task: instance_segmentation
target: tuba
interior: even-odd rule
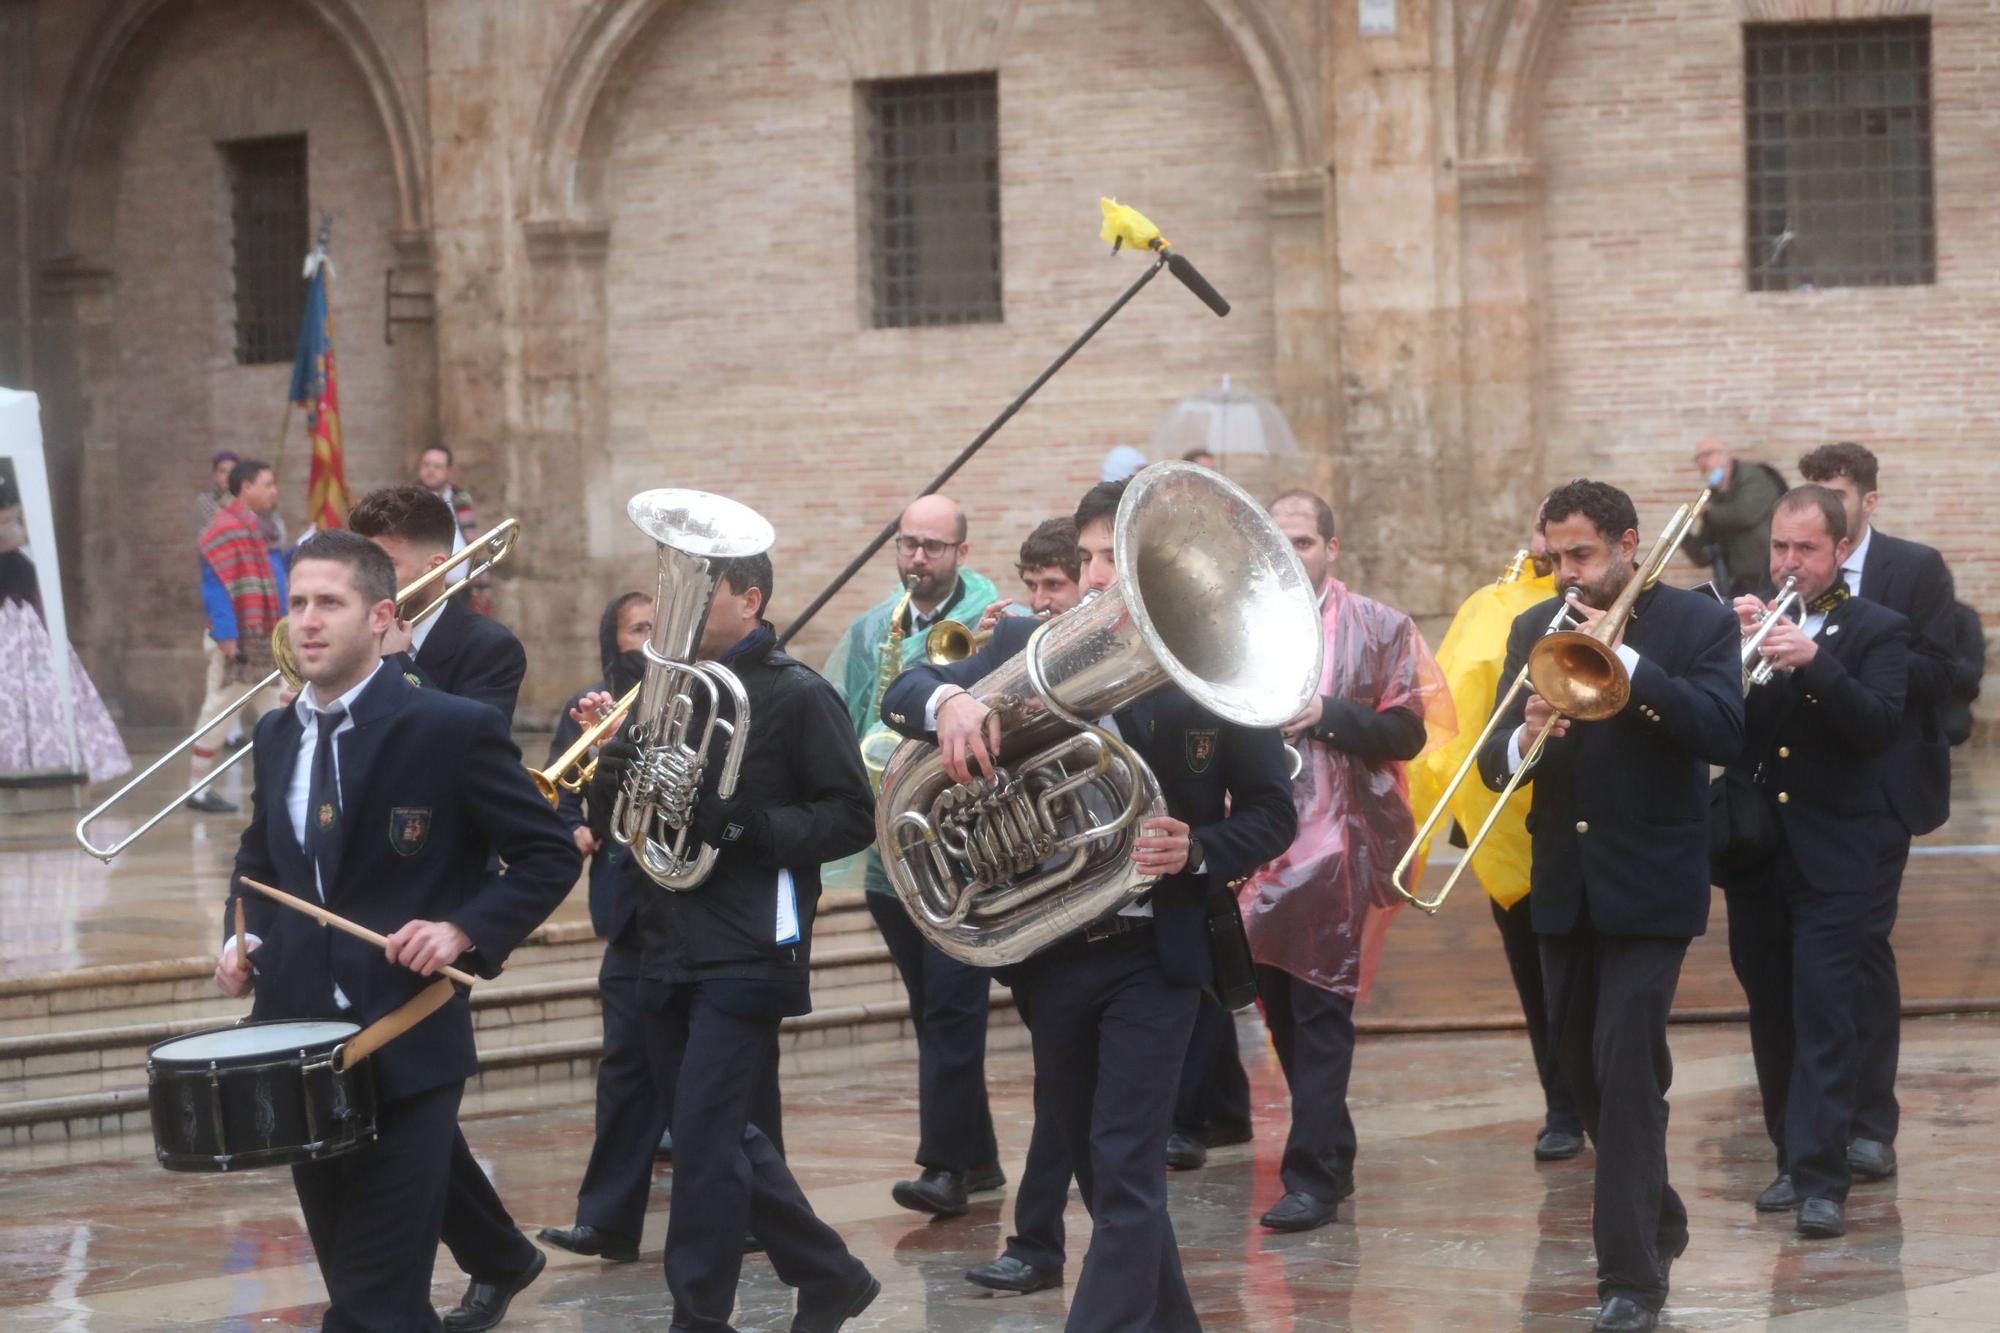
[[[654,635],[643,648],[646,665],[625,734],[641,749],[613,806],[609,829],[617,842],[634,850],[636,862],[659,886],[676,891],[697,887],[709,876],[717,849],[690,841],[690,820],[719,733],[724,747],[716,790],[724,799],[734,794],[751,724],[748,698],[735,673],[717,663],[694,660],[720,574],[714,561],[757,555],[774,544],[774,529],[760,514],[734,501],[696,490],[659,489],[639,493],[628,502],[628,517],[657,544],[657,591]],[[690,733],[700,725],[699,739],[690,744]]]
[[[877,810],[878,845],[892,886],[921,932],[948,956],[982,966],[1009,966],[1133,902],[1155,882],[1133,868],[1131,847],[1146,819],[1166,813],[1157,778],[1132,746],[1095,722],[1171,682],[1217,716],[1248,727],[1275,727],[1298,715],[1317,687],[1324,644],[1311,584],[1280,531],[1254,499],[1218,473],[1176,461],[1147,467],[1127,486],[1113,527],[1118,582],[1033,631],[1024,650],[971,688],[1001,716],[994,776],[956,785],[932,744],[906,740],[889,761]]]

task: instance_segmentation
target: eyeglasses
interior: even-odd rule
[[[947,551],[955,548],[959,544],[940,540],[927,540],[906,536],[899,536],[896,540],[896,549],[905,556],[914,556],[920,551],[929,558],[935,560],[941,558]]]

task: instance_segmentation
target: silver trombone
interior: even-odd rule
[[[115,791],[80,819],[73,830],[76,840],[89,854],[107,863],[252,752],[249,743],[242,746],[127,835],[105,848],[91,842],[87,828],[168,764],[194,747],[199,740],[281,679],[289,689],[298,690],[302,678],[289,640],[288,618],[281,618],[271,632],[271,651],[276,667],[162,756]],[[414,625],[438,611],[449,598],[500,563],[511,552],[519,533],[519,521],[508,517],[397,593],[397,615]],[[442,583],[445,587],[414,613],[406,613],[404,607]],[[478,563],[458,582],[448,582],[458,569],[477,559]]]
[[[1773,628],[1801,607],[1802,599],[1797,591],[1797,577],[1789,575],[1770,609],[1760,613],[1755,631],[1744,639],[1742,646],[1743,690],[1746,697],[1753,687],[1769,683],[1780,669],[1773,661],[1760,657],[1761,646]]]

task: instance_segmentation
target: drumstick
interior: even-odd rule
[[[246,877],[238,879],[240,883],[270,898],[316,919],[323,925],[337,929],[386,949],[388,941],[386,937],[339,916],[318,905]],[[463,971],[447,965],[438,969],[438,973],[468,987],[474,986],[478,979]]]
[[[411,999],[358,1033],[341,1047],[340,1070],[350,1069],[414,1026],[449,1001],[456,994],[448,977],[440,976]]]
[[[246,936],[245,906],[243,896],[239,894],[234,897],[234,918],[236,942],[236,955],[238,966],[244,968],[248,967]]]

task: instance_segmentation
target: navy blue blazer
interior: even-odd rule
[[[1952,697],[1957,666],[1954,580],[1940,554],[1932,547],[1873,531],[1861,575],[1860,597],[1905,616],[1910,626],[1909,671],[1901,729],[1881,772],[1888,806],[1913,837],[1943,825],[1949,814],[1950,772],[1949,744],[1940,715],[1940,706]]]
[[[405,652],[390,656],[398,671],[412,672],[423,686],[490,705],[499,710],[510,726],[526,669],[526,652],[517,637],[505,626],[468,608],[462,593],[445,602],[415,655]]]
[[[1169,875],[1153,889],[1156,949],[1163,974],[1174,984],[1201,985],[1213,980],[1204,908],[1209,891],[1244,876],[1286,851],[1295,836],[1297,818],[1281,736],[1276,730],[1237,727],[1200,707],[1178,688],[1169,684],[1114,715],[1120,733],[1155,773],[1169,814],[1189,825],[1204,854],[1203,873]],[[881,713],[887,725],[904,735],[935,742],[935,735],[922,727],[926,703],[937,687],[947,683],[969,688],[1018,653],[1038,623],[1025,617],[1002,617],[987,645],[958,663],[942,667],[920,662],[901,674],[885,694]]]
[[[582,861],[565,827],[536,790],[500,716],[490,707],[412,685],[386,663],[353,703],[354,726],[336,739],[345,836],[325,901],[329,910],[387,936],[414,919],[452,921],[474,944],[457,965],[480,976],[493,977],[511,951],[557,907],[575,883]],[[387,961],[380,949],[245,889],[246,928],[262,940],[254,953],[257,1019],[336,1017],[335,984],[354,1006],[347,1018],[365,1024],[385,1015],[427,985],[428,979]],[[291,824],[287,801],[303,728],[295,706],[267,712],[255,729],[251,820],[241,836],[233,875],[259,880],[311,901],[318,899],[313,866]],[[468,1003],[463,993],[375,1055],[377,1085],[387,1097],[404,1097],[472,1075],[477,1068]],[[487,868],[496,854],[506,862],[505,873]]]
[[[1822,893],[1873,888],[1887,803],[1883,785],[1887,758],[1902,731],[1906,677],[1910,674],[1909,623],[1904,617],[1862,598],[1849,598],[1830,611],[1817,639],[1820,650],[1806,667],[1751,689],[1746,702],[1746,745],[1731,768],[1748,776],[1769,804],[1800,873]],[[1766,867],[1724,881],[1725,889],[1751,887],[1765,878]]]
[[[1711,895],[1707,812],[1710,765],[1728,764],[1742,752],[1744,735],[1739,623],[1732,609],[1701,593],[1658,584],[1639,596],[1624,639],[1641,657],[1625,710],[1600,722],[1572,722],[1567,734],[1549,741],[1531,776],[1531,918],[1538,934],[1567,934],[1585,917],[1603,935],[1690,938],[1705,932]],[[1557,609],[1552,597],[1519,614],[1513,625],[1495,702],[1513,682]],[[1504,787],[1509,739],[1525,717],[1525,690],[1501,719],[1479,754],[1481,775],[1493,791]]]

